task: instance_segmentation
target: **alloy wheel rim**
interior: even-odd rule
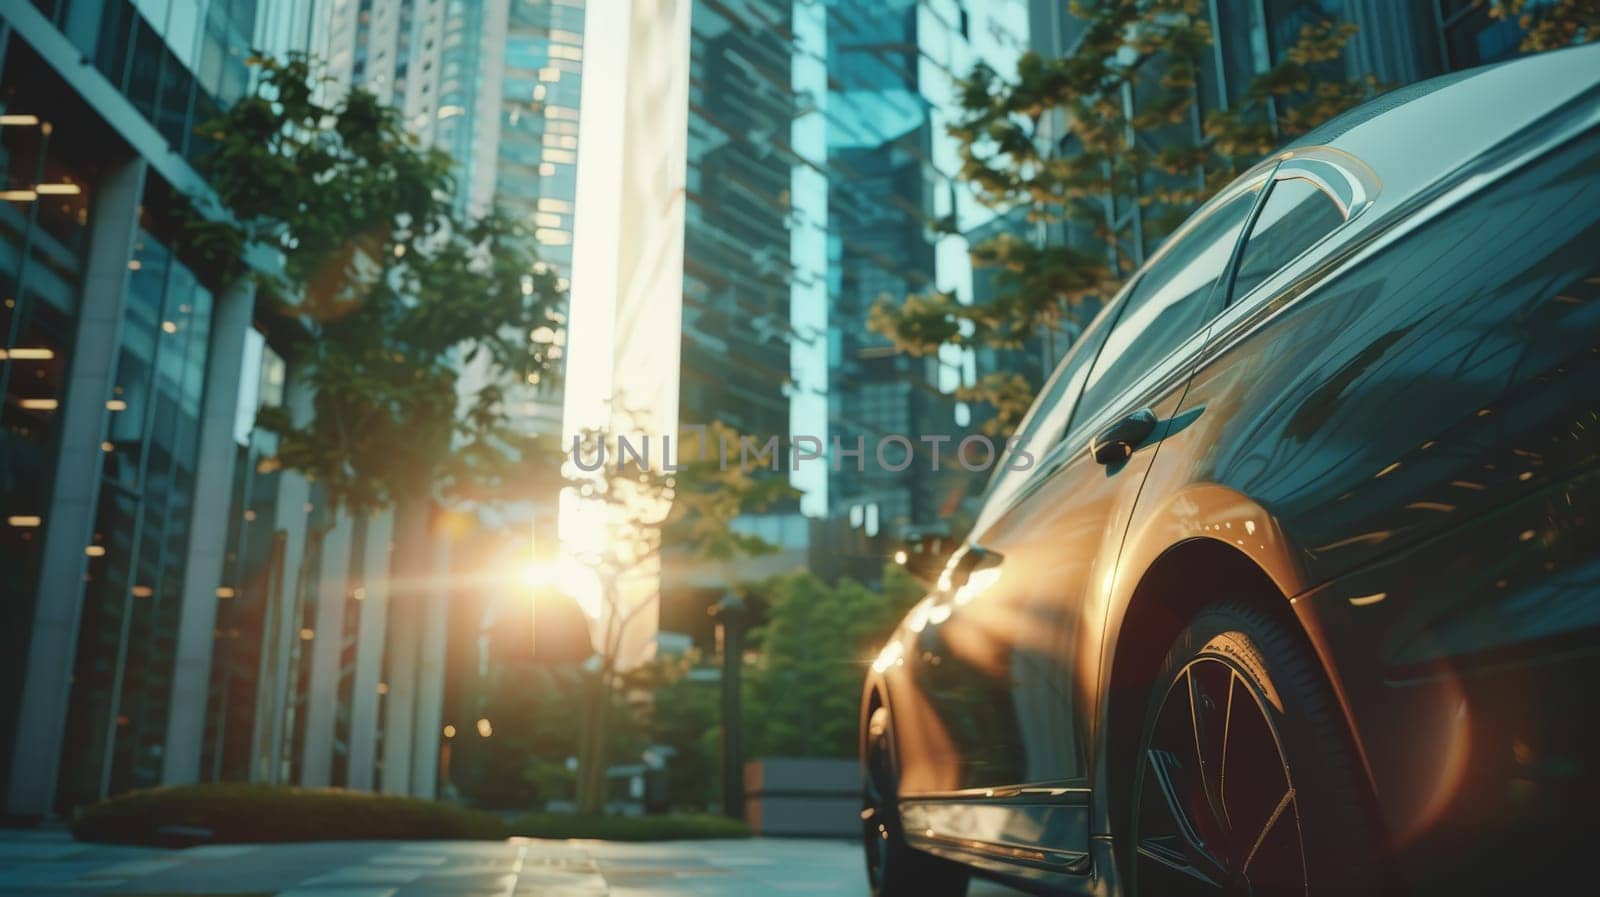
[[[1304,896],[1309,890],[1296,792],[1278,732],[1260,694],[1229,662],[1205,655],[1189,663],[1174,680],[1163,700],[1142,756],[1135,803],[1136,891],[1141,894],[1253,897]]]

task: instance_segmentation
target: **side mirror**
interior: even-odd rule
[[[960,540],[946,535],[926,535],[914,538],[895,551],[894,560],[915,578],[929,587],[935,587],[950,557],[960,544]]]

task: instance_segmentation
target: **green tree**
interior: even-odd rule
[[[717,682],[690,678],[689,673],[706,662],[697,650],[678,657],[661,658],[628,674],[625,690],[650,695],[649,700],[640,709],[650,745],[670,748],[671,754],[666,763],[666,803],[674,811],[703,812],[714,805],[719,784],[720,732],[720,688]]]
[[[758,659],[748,674],[744,700],[749,756],[855,757],[857,747],[858,710],[866,667],[898,622],[926,590],[899,567],[888,566],[880,590],[846,579],[831,587],[811,573],[797,573],[775,579],[756,587],[767,608],[766,622],[751,633]]]
[[[522,662],[495,669],[482,697],[480,714],[491,722],[490,734],[486,738],[474,728],[475,719],[464,721],[452,744],[450,768],[452,784],[474,805],[496,809],[528,810],[537,808],[543,801],[568,796],[558,778],[533,775],[529,758],[543,758],[565,771],[564,760],[576,753],[576,737],[569,722],[578,709],[576,671]]]
[[[314,392],[313,413],[301,419],[282,409],[264,410],[259,423],[280,435],[277,461],[321,483],[333,504],[368,511],[412,497],[492,495],[529,470],[533,445],[507,424],[503,383],[547,380],[558,370],[561,293],[554,276],[538,262],[525,229],[497,211],[474,219],[457,211],[449,156],[421,146],[404,130],[397,111],[359,87],[327,100],[330,89],[307,56],[295,55],[282,60],[255,59],[256,89],[200,129],[213,146],[199,165],[231,219],[216,224],[190,213],[181,222],[191,243],[223,269],[225,279],[255,276],[259,296],[305,327],[308,338],[296,342],[294,359]],[[462,364],[475,362],[486,366],[490,383],[463,403],[456,394]],[[264,247],[282,260],[276,275],[259,275],[242,262],[249,247]]]
[[[605,712],[624,683],[621,666],[629,626],[638,613],[652,604],[631,585],[641,576],[659,568],[663,543],[686,556],[718,560],[773,551],[763,539],[736,531],[732,521],[742,513],[760,510],[795,494],[783,476],[757,476],[740,462],[740,435],[720,423],[711,424],[700,439],[681,433],[671,460],[673,466],[640,464],[623,451],[618,438],[595,429],[575,437],[567,463],[567,479],[580,501],[588,506],[592,526],[603,527],[605,535],[590,553],[577,559],[593,571],[598,582],[598,648],[584,706],[579,750],[578,807],[581,813],[598,813],[604,805],[605,767],[612,752],[612,714]]]
[[[745,589],[752,615],[761,621],[752,631],[749,651],[754,658],[743,681],[742,711],[748,756],[852,757],[856,749],[856,711],[866,666],[895,626],[925,591],[901,567],[886,567],[882,587],[875,589],[847,579],[831,587],[810,573],[799,572],[746,585]],[[721,690],[717,682],[693,679],[686,674],[707,662],[697,651],[681,657],[663,659],[627,673],[624,690],[652,696],[634,710],[650,744],[669,747],[673,753],[668,764],[667,801],[674,809],[701,811],[716,803],[720,786],[721,730]]]
[[[1073,0],[1069,11],[1083,23],[1082,37],[1069,55],[1052,60],[1027,52],[1010,78],[980,65],[961,84],[961,114],[948,130],[958,143],[962,160],[959,175],[983,202],[996,209],[1020,209],[1039,232],[1080,234],[1065,244],[1003,233],[972,248],[973,263],[996,269],[997,293],[991,301],[966,306],[946,292],[878,299],[868,324],[908,354],[929,355],[945,344],[1018,348],[1031,338],[1098,309],[1164,237],[1208,197],[1273,148],[1378,91],[1372,79],[1349,80],[1332,72],[1355,27],[1335,21],[1307,25],[1278,63],[1255,78],[1232,108],[1200,116],[1196,101],[1199,62],[1213,38],[1200,0]],[[1002,372],[982,379],[959,397],[995,407],[990,433],[1009,433],[1027,410],[1034,384]]]

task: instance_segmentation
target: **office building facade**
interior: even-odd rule
[[[4,375],[8,400],[3,409],[7,644],[3,718],[7,814],[27,817],[191,774],[204,716],[205,678],[212,648],[210,619],[222,600],[217,524],[227,517],[227,465],[215,463],[233,437],[238,381],[237,354],[251,325],[253,298],[247,285],[225,283],[184,245],[164,209],[207,190],[191,163],[209,148],[197,126],[249,90],[248,48],[254,44],[287,48],[305,37],[304,5],[261,20],[255,3],[107,2],[14,4],[0,22],[5,112],[0,131],[5,148]]]
[[[0,695],[0,785],[7,818],[39,818],[135,787],[223,779],[374,788],[432,796],[438,744],[437,711],[443,631],[421,611],[385,623],[392,545],[415,555],[432,549],[427,531],[388,513],[360,519],[334,511],[306,478],[273,466],[272,435],[254,425],[258,407],[280,405],[302,414],[312,399],[294,365],[295,322],[255,303],[249,277],[229,282],[187,243],[170,210],[210,195],[196,164],[210,148],[202,125],[251,89],[251,48],[276,55],[308,48],[327,7],[312,0],[262,3],[251,0],[59,0],[7,6],[0,20],[0,378],[7,399],[0,409],[0,559],[5,620]]]

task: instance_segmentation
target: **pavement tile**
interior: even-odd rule
[[[86,845],[73,842],[63,843],[56,843],[54,839],[26,839],[14,841],[0,841],[0,862],[15,860],[42,860],[64,858],[84,853],[87,849]]]
[[[649,844],[520,840],[497,842],[331,842],[261,845],[221,845],[172,850],[76,844],[63,838],[0,838],[0,897],[48,897],[52,894],[136,895],[217,894],[272,894],[276,897],[759,897],[764,896],[866,897],[858,847],[852,843],[777,839]],[[1015,897],[1015,891],[975,882],[971,897]],[[42,857],[33,847],[51,847]]]
[[[151,859],[131,860],[113,863],[96,869],[90,874],[94,878],[113,877],[137,877],[162,872],[181,867],[186,864],[182,859]]]
[[[399,853],[374,856],[367,861],[372,864],[385,865],[431,867],[442,866],[449,862],[449,857],[444,855]]]
[[[241,857],[256,852],[261,848],[257,845],[205,845],[188,849],[185,853],[191,857],[213,859],[229,859]]]
[[[345,887],[333,888],[297,888],[279,892],[275,897],[393,897],[397,892],[396,888]]]
[[[0,889],[14,889],[68,883],[98,868],[96,864],[83,862],[31,862],[0,867]]]
[[[405,884],[413,881],[422,875],[422,871],[410,868],[390,868],[367,866],[347,866],[301,881],[300,886],[359,884]]]

